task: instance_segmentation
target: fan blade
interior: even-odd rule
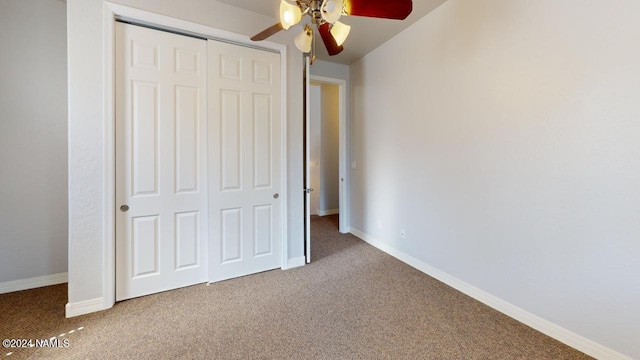
[[[324,23],[317,28],[321,36],[327,50],[330,56],[338,55],[343,50],[343,46],[338,46],[333,36],[330,32],[329,23]]]
[[[280,22],[279,22],[274,25],[251,37],[252,42],[253,41],[259,41],[264,40],[275,34],[280,31],[284,29],[283,28]]]
[[[412,0],[407,0],[344,0],[345,8],[345,13],[350,15],[368,17],[392,19],[403,20],[407,18],[412,11]]]

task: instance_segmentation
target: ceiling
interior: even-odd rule
[[[316,52],[317,59],[338,63],[349,64],[357,60],[376,48],[445,2],[447,0],[413,0],[413,13],[406,19],[401,21],[395,20],[359,17],[355,16],[342,17],[340,21],[351,26],[351,31],[347,40],[344,45],[344,51],[335,56],[329,56],[319,37]],[[278,15],[280,0],[217,0],[220,2],[272,17],[275,23],[278,22]],[[302,25],[299,24],[288,30],[297,33],[302,32]],[[265,29],[257,26],[253,33],[257,33]],[[303,21],[309,21],[307,17]]]

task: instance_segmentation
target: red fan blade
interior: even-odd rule
[[[283,30],[283,28],[280,22],[279,22],[274,25],[251,37],[252,42],[253,41],[259,41],[264,40],[282,30]]]
[[[403,20],[412,12],[412,0],[344,0],[345,8],[345,12],[350,15],[379,18]]]
[[[330,32],[329,23],[324,23],[318,27],[319,32],[321,36],[327,50],[330,56],[337,55],[343,50],[343,46],[338,46],[333,36]]]

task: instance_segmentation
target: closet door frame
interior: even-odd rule
[[[287,177],[287,81],[287,46],[262,40],[258,47],[249,37],[178,19],[110,2],[103,2],[103,26],[104,62],[103,81],[104,85],[103,98],[104,105],[103,124],[105,132],[103,193],[105,201],[103,228],[104,237],[103,248],[103,293],[102,304],[92,304],[90,309],[84,309],[83,313],[110,308],[115,304],[115,215],[117,210],[115,195],[115,62],[115,32],[117,19],[123,21],[198,37],[221,40],[239,45],[280,53],[281,57],[281,120],[282,144],[281,159],[282,193],[280,198],[282,202],[282,270],[298,265],[289,263],[288,255],[287,217],[288,190]]]

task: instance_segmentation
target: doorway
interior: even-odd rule
[[[349,217],[349,181],[347,151],[348,147],[346,105],[346,81],[341,79],[310,75],[309,71],[310,67],[307,59],[305,75],[305,144],[304,148],[305,190],[305,254],[307,263],[311,262],[312,245],[311,232],[311,217],[313,213],[324,216],[335,215],[339,220],[338,230],[342,233],[350,232]],[[327,104],[328,111],[335,117],[337,111],[337,126],[328,125],[324,132],[322,122],[322,108],[323,88],[327,89],[326,94]],[[314,150],[320,154],[327,153],[329,161],[334,161],[334,165],[329,165],[326,169],[333,169],[337,168],[337,172],[324,171],[322,159],[312,159]],[[319,188],[318,194],[314,194],[313,204],[318,208],[312,210],[312,195],[315,189],[311,184],[315,173],[321,180],[324,176],[328,181],[315,180],[315,186]],[[337,141],[326,141],[329,145],[323,150],[323,135],[333,138],[337,138]],[[313,139],[319,130],[321,139]],[[337,167],[335,160],[331,153],[337,153]],[[337,188],[337,207],[334,201]],[[328,195],[324,200],[323,195]]]
[[[339,162],[339,86],[332,84],[311,81],[310,88],[309,155],[309,167],[310,185],[313,190],[310,195],[310,216],[316,216],[339,215],[340,209],[339,189],[340,185]]]

